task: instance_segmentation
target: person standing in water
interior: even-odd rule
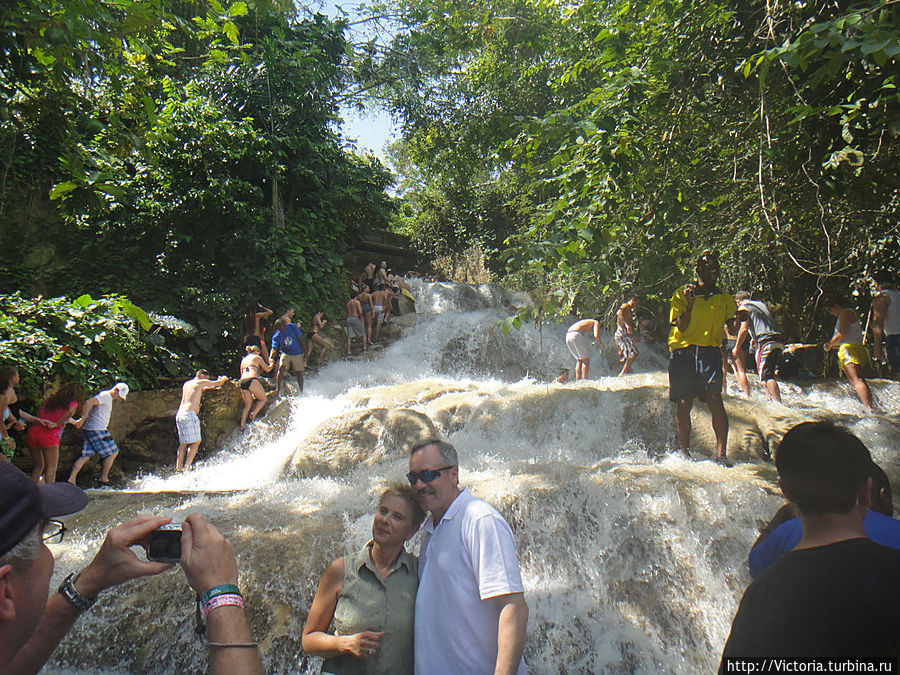
[[[668,343],[671,354],[668,368],[670,391],[670,401],[676,404],[675,425],[678,442],[683,453],[690,457],[691,414],[694,398],[698,398],[708,406],[716,439],[717,461],[727,466],[731,465],[727,457],[728,419],[722,399],[723,376],[721,347],[726,319],[734,316],[737,308],[733,296],[720,290],[716,284],[719,276],[719,262],[713,254],[705,253],[699,257],[696,267],[697,282],[678,288],[671,300],[670,319],[671,328]]]
[[[260,355],[260,348],[254,345],[245,346],[246,354],[240,364],[241,378],[239,384],[243,405],[240,427],[241,432],[245,429],[247,420],[253,421],[260,410],[267,401],[266,393],[259,379],[263,371],[270,372],[274,368],[274,364],[263,359]]]
[[[221,387],[229,379],[223,375],[215,381],[210,380],[208,371],[200,368],[193,379],[186,381],[183,385],[183,393],[180,405],[175,417],[176,426],[179,440],[179,445],[176,452],[176,462],[175,471],[191,470],[202,439],[199,415],[200,406],[203,393],[209,389]]]
[[[74,463],[67,481],[75,486],[78,474],[94,454],[98,454],[102,460],[101,473],[98,482],[100,487],[109,486],[109,472],[119,451],[116,443],[108,430],[113,404],[116,400],[126,400],[129,390],[128,384],[120,381],[109,390],[102,391],[87,401],[84,405],[81,418],[69,422],[76,428],[82,430],[83,444],[81,455]]]
[[[734,296],[738,304],[737,318],[740,323],[740,328],[732,352],[735,361],[740,358],[742,345],[748,334],[756,349],[756,361],[759,380],[763,383],[767,393],[767,399],[781,403],[780,389],[775,376],[776,369],[780,362],[784,347],[783,337],[780,329],[765,303],[751,300],[748,292],[740,291]],[[742,384],[745,395],[749,396],[749,385],[745,373]]]
[[[301,394],[304,387],[304,378],[303,373],[306,366],[305,342],[302,331],[298,325],[292,321],[295,313],[294,308],[288,308],[285,313],[274,323],[275,331],[272,337],[270,353],[273,365],[276,359],[276,354],[280,355],[278,359],[278,368],[276,374],[276,396],[281,394],[281,384],[285,373],[289,370],[294,372]]]
[[[324,337],[318,334],[324,329],[327,322],[324,310],[320,309],[313,314],[311,321],[309,339],[310,346],[309,351],[308,358],[312,357],[316,344],[320,347],[318,358],[321,363],[325,353],[332,346]]]
[[[349,357],[351,353],[352,339],[356,337],[361,337],[363,342],[363,351],[368,350],[368,340],[365,328],[363,324],[361,302],[352,296],[346,304],[346,316],[345,331],[347,335],[347,349],[346,353]]]
[[[595,319],[583,319],[572,324],[568,329],[566,335],[566,345],[576,361],[576,381],[585,379],[589,376],[590,356],[590,340],[587,335],[592,334],[599,348],[603,346],[600,337],[600,322]]]
[[[631,296],[626,303],[620,306],[616,316],[617,326],[614,337],[620,356],[620,360],[624,364],[618,376],[622,376],[628,373],[639,352],[635,344],[635,331],[634,310],[640,307],[640,301],[636,296]]]
[[[872,303],[873,320],[873,348],[875,360],[880,363],[885,351],[893,378],[900,382],[900,292],[894,288],[892,276],[887,271],[882,271],[873,275],[877,293]]]
[[[861,402],[868,411],[873,411],[871,392],[866,381],[862,376],[862,371],[868,362],[868,355],[863,342],[863,335],[857,314],[842,297],[834,296],[826,297],[824,302],[826,310],[836,318],[832,339],[822,345],[826,351],[837,350],[839,363],[848,380],[855,390]]]

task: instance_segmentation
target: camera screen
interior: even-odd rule
[[[181,530],[155,530],[148,535],[147,557],[152,560],[167,562],[175,562],[180,560],[181,556]]]

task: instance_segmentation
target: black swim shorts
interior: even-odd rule
[[[700,346],[692,345],[684,348],[676,349],[671,353],[668,367],[670,391],[669,398],[673,402],[685,399],[698,398],[705,403],[707,394],[711,391],[721,393],[723,384],[722,359],[721,349],[717,346]]]
[[[895,335],[886,335],[884,339],[884,350],[891,368],[892,375],[900,373],[900,334]]]

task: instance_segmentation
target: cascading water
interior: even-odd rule
[[[771,466],[760,456],[793,422],[826,417],[845,423],[864,440],[895,483],[899,475],[897,416],[866,416],[846,384],[784,385],[785,407],[766,403],[757,389],[749,401],[728,397],[732,455],[746,460],[729,470],[702,458],[688,460],[669,453],[674,435],[664,372],[664,346],[644,347],[634,375],[617,379],[611,337],[605,337],[606,351],[591,362],[593,380],[564,386],[547,384],[561,366],[573,365],[564,344],[564,324],[502,333],[503,302],[521,305],[528,300],[497,287],[416,283],[413,288],[420,314],[403,339],[369,359],[333,363],[308,380],[305,394],[284,402],[193,473],[140,479],[126,491],[94,493],[87,509],[67,520],[73,536],[54,548],[57,560],[53,584],[91,558],[109,527],[136,514],[150,512],[182,519],[188,512],[204,512],[235,546],[254,633],[258,637],[268,673],[315,673],[319,664],[301,654],[300,634],[319,576],[329,560],[361,546],[368,539],[375,496],[386,482],[400,479],[408,468],[403,446],[413,433],[440,432],[455,444],[461,455],[460,481],[501,510],[514,530],[531,615],[525,657],[532,672],[713,672],[739,598],[749,581],[745,560],[759,527],[782,503]],[[55,656],[49,672],[201,672],[206,652],[193,635],[193,597],[178,570],[109,591],[80,621]],[[897,384],[872,382],[881,409],[898,410]],[[695,414],[698,447],[710,447],[708,425],[698,404]]]

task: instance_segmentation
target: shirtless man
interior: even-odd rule
[[[177,451],[175,471],[191,470],[202,439],[201,434],[200,420],[198,415],[203,394],[206,390],[222,386],[229,379],[223,375],[215,381],[211,381],[208,371],[204,369],[199,369],[194,377],[184,383],[181,403],[175,417],[179,440],[179,445]]]
[[[345,326],[345,330],[347,335],[347,355],[351,355],[351,343],[353,338],[357,337],[361,337],[363,341],[363,351],[366,351],[368,347],[368,340],[363,322],[363,312],[360,301],[353,296],[346,304],[346,309],[347,317]]]
[[[373,305],[374,304],[372,296],[366,289],[362,289],[354,298],[360,303],[361,309],[361,317],[365,326],[365,334],[367,343],[371,341],[371,335],[372,323],[374,318]]]
[[[620,360],[624,364],[618,376],[626,375],[639,353],[634,342],[639,339],[639,335],[635,336],[634,310],[640,306],[640,300],[633,296],[617,310],[617,328],[614,336],[616,344],[620,353]]]
[[[239,386],[244,406],[242,413],[240,426],[242,432],[245,428],[248,417],[252,422],[267,400],[267,396],[259,379],[262,372],[271,372],[274,366],[274,362],[270,362],[260,357],[260,348],[254,345],[245,347],[246,355],[242,360],[240,365],[241,375]]]
[[[594,319],[583,319],[573,324],[568,328],[566,336],[566,343],[569,350],[576,359],[576,381],[586,379],[589,373],[590,357],[590,341],[586,334],[592,333],[599,347],[603,346],[599,335],[600,323]]]
[[[391,314],[391,302],[396,296],[388,287],[384,287],[377,291],[372,295],[373,307],[376,325],[375,330],[375,340],[379,337],[382,324],[386,323]]]
[[[368,288],[369,292],[375,291],[374,290],[376,267],[374,263],[370,262],[365,267],[359,279],[361,288],[363,287]]]
[[[375,275],[375,288],[378,289],[390,286],[387,270],[387,261],[382,261]]]

